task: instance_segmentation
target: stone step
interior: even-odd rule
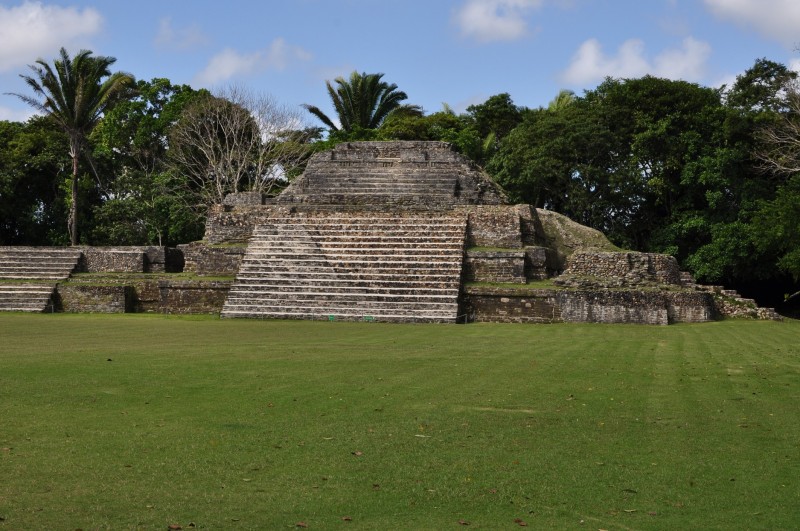
[[[0,261],[0,271],[16,272],[39,271],[60,271],[71,270],[74,265],[75,264],[69,263],[62,264],[49,262],[44,262],[40,264],[32,264],[22,261],[18,262]]]
[[[81,250],[49,247],[25,247],[4,246],[0,248],[0,279],[7,280],[62,280],[68,277],[75,269],[82,254]]]
[[[313,216],[306,214],[299,214],[292,216],[274,216],[263,222],[268,224],[275,222],[285,225],[289,225],[297,223],[304,224],[323,225],[333,223],[344,225],[370,225],[381,223],[387,226],[394,226],[415,225],[421,223],[433,226],[437,225],[457,227],[466,217],[462,215],[443,215],[439,212],[435,212],[428,215],[398,216],[379,213],[369,216],[354,214],[347,216],[342,216],[333,211],[329,213],[318,214],[314,212]]]
[[[0,283],[0,311],[10,311],[43,312],[52,307],[51,298],[57,284],[23,283]]]
[[[368,299],[352,297],[335,296],[323,297],[299,296],[293,299],[289,298],[251,298],[237,297],[235,295],[226,300],[225,309],[245,309],[249,311],[255,308],[269,307],[274,308],[296,308],[300,307],[317,308],[357,309],[361,312],[368,311],[390,310],[395,312],[404,311],[457,311],[457,301],[414,301],[387,299]]]
[[[406,275],[402,278],[398,278],[396,273],[373,273],[317,271],[253,271],[241,272],[237,277],[237,282],[250,283],[273,282],[296,282],[301,285],[308,282],[331,283],[338,283],[354,285],[365,282],[373,283],[377,285],[396,286],[404,286],[416,289],[423,289],[429,286],[450,285],[459,286],[459,280],[452,273],[440,274],[420,274]]]
[[[334,290],[355,290],[378,291],[386,293],[395,293],[399,294],[424,291],[428,293],[459,293],[459,282],[445,282],[439,283],[428,281],[419,281],[413,282],[402,280],[373,280],[369,281],[359,280],[305,278],[292,278],[291,285],[287,284],[288,277],[280,278],[263,278],[240,278],[236,287],[256,289],[266,288],[275,289],[290,286],[297,289],[312,288],[324,288]]]
[[[452,167],[422,166],[415,168],[404,165],[404,171],[400,174],[391,166],[374,166],[371,171],[359,171],[357,176],[353,176],[352,165],[335,169],[331,168],[323,172],[315,171],[307,172],[305,176],[310,177],[306,182],[312,183],[319,181],[341,179],[357,184],[362,178],[371,180],[380,179],[408,182],[433,182],[454,180]]]
[[[352,192],[348,193],[338,192],[340,193],[319,191],[315,190],[303,197],[304,202],[311,203],[318,203],[331,204],[336,202],[347,203],[349,199],[357,199],[362,201],[368,199],[372,202],[400,205],[405,204],[433,203],[454,197],[454,193],[444,194],[429,193],[426,191],[421,191],[417,193],[400,192],[396,193],[362,193]],[[279,197],[278,203],[282,202]]]
[[[395,245],[393,244],[413,243],[426,244],[430,246],[454,244],[454,240],[459,238],[461,233],[449,231],[440,231],[436,229],[426,230],[419,229],[399,231],[376,231],[366,230],[354,231],[341,229],[333,230],[283,229],[279,231],[261,232],[254,232],[250,239],[259,239],[263,238],[270,242],[278,240],[302,242],[314,241],[331,242],[335,244],[350,242]]]
[[[407,179],[399,180],[392,178],[386,178],[374,177],[356,181],[349,179],[327,178],[317,179],[306,183],[304,187],[307,190],[317,190],[321,189],[332,188],[361,191],[366,190],[385,190],[386,188],[395,189],[399,191],[413,189],[434,190],[438,190],[442,189],[452,191],[457,184],[457,180],[431,179],[423,180]]]
[[[21,274],[0,272],[0,280],[63,280],[69,277],[69,273],[65,274],[49,274],[45,273],[37,274],[31,273]]]
[[[37,247],[15,246],[0,246],[0,255],[33,255],[40,256],[44,255],[51,256],[68,256],[78,258],[82,252],[81,250],[63,248],[51,247]]]
[[[416,246],[412,240],[405,241],[396,246],[392,242],[369,240],[371,241],[358,241],[354,239],[340,238],[332,241],[321,238],[313,239],[307,237],[303,239],[269,238],[264,237],[250,244],[248,251],[259,252],[274,252],[278,249],[282,251],[296,249],[304,251],[321,251],[335,253],[357,252],[360,254],[365,251],[372,253],[383,252],[393,254],[440,254],[461,255],[463,251],[463,245],[453,242],[424,242],[418,241]]]
[[[6,295],[10,296],[19,294],[24,295],[32,295],[36,294],[49,296],[52,292],[54,287],[47,285],[23,284],[10,284],[0,283],[0,295]]]
[[[336,301],[298,301],[290,306],[283,303],[286,301],[277,301],[273,303],[266,301],[265,302],[244,304],[226,304],[223,312],[227,314],[234,312],[277,312],[292,313],[296,312],[303,313],[369,315],[402,315],[409,316],[417,314],[430,315],[448,315],[451,311],[453,320],[457,312],[457,304],[443,304],[424,307],[417,304],[406,305],[398,304],[381,304],[375,303],[371,304],[355,302],[349,304]],[[321,304],[326,302],[330,304]]]
[[[291,253],[273,252],[243,258],[242,264],[259,264],[268,265],[278,262],[302,263],[317,262],[325,263],[334,266],[341,264],[360,265],[371,267],[376,264],[397,264],[402,265],[425,264],[435,265],[444,264],[451,264],[454,257],[446,255],[415,255],[411,256],[363,253],[359,254],[309,253]]]
[[[292,286],[284,287],[248,287],[239,286],[228,293],[228,300],[233,303],[239,300],[247,300],[251,298],[257,298],[261,300],[337,300],[342,302],[347,301],[372,301],[406,303],[417,302],[421,304],[432,304],[446,302],[450,303],[457,302],[458,292],[444,293],[426,293],[400,294],[383,291],[375,291],[335,289],[303,289]]]
[[[262,244],[250,246],[254,255],[278,255],[282,256],[298,252],[307,253],[328,254],[332,253],[347,254],[355,252],[359,254],[377,252],[392,256],[397,255],[408,256],[412,254],[416,256],[449,256],[455,257],[463,255],[463,248],[454,244],[450,246],[433,246],[427,247],[421,246],[417,247],[407,244],[396,247],[387,247],[385,243],[367,244],[357,246],[350,243],[344,243],[340,245],[333,245],[323,242],[306,242],[274,241],[275,245],[266,245]],[[275,252],[276,247],[281,252]]]
[[[309,225],[294,224],[294,225],[261,227],[254,230],[253,234],[259,236],[263,234],[272,235],[280,234],[301,235],[312,232],[316,235],[343,235],[369,237],[380,239],[398,237],[415,237],[423,239],[441,240],[451,237],[457,237],[462,232],[447,226],[400,226],[396,225],[388,226],[378,226],[372,225],[360,227],[349,227],[337,224],[325,225]]]
[[[295,258],[273,254],[264,253],[254,256],[245,256],[242,260],[242,266],[269,266],[277,264],[295,265],[305,265],[324,264],[330,267],[363,267],[371,269],[382,264],[396,267],[407,267],[416,268],[429,266],[435,268],[446,266],[455,269],[461,269],[454,264],[455,260],[460,260],[461,255],[437,257],[433,256],[419,257],[406,257],[381,255],[374,258],[367,253],[360,255],[339,255],[319,253],[297,254]]]
[[[259,272],[273,274],[284,271],[297,275],[310,274],[331,276],[349,272],[360,274],[383,274],[386,278],[411,275],[426,275],[422,278],[432,278],[436,276],[445,275],[459,276],[462,268],[448,263],[434,264],[427,262],[412,264],[407,264],[403,267],[388,267],[384,266],[364,267],[364,264],[358,264],[358,269],[354,270],[354,264],[343,263],[332,264],[322,261],[303,263],[276,261],[274,263],[249,266],[240,268],[237,277],[250,275],[256,276]]]
[[[410,186],[398,186],[394,187],[384,186],[378,186],[354,189],[349,189],[345,186],[322,186],[307,187],[306,192],[314,196],[331,196],[358,197],[391,197],[396,196],[400,198],[407,195],[420,196],[439,198],[449,198],[454,196],[455,192],[455,186],[450,186],[446,188],[440,187]]]
[[[228,310],[222,312],[221,317],[226,318],[280,319],[303,320],[348,321],[404,322],[411,323],[454,323],[456,319],[448,314],[425,314],[418,312],[411,314],[388,314],[384,313],[377,315],[367,314],[336,312],[328,313],[317,311],[310,311],[306,312],[298,311],[289,312],[281,310],[275,311],[269,311],[265,310],[255,311]]]
[[[251,243],[247,253],[270,254],[281,252],[285,253],[296,251],[330,254],[350,254],[354,252],[358,254],[386,254],[407,256],[417,254],[421,256],[449,256],[461,258],[463,254],[463,247],[453,243],[446,246],[426,246],[422,242],[418,248],[412,244],[401,247],[394,247],[391,242],[362,242],[350,240],[343,238],[334,242],[319,239],[315,241],[303,241],[279,239],[271,240],[264,237],[255,242]]]

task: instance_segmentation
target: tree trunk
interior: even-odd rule
[[[78,184],[78,153],[74,153],[72,157],[73,167],[71,189],[71,197],[68,224],[68,228],[70,239],[71,246],[76,246],[78,242],[77,223],[77,206]]]

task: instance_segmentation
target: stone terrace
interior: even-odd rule
[[[223,308],[222,317],[249,317],[416,322],[455,322],[457,318],[461,269],[466,229],[466,218],[456,216],[376,216],[373,212],[371,216],[341,215],[276,218],[256,227],[236,279]]]

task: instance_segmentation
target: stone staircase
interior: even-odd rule
[[[725,317],[743,317],[767,320],[783,320],[782,316],[776,312],[774,308],[759,307],[754,299],[744,298],[735,290],[725,289],[723,286],[698,284],[690,272],[680,271],[681,284],[686,287],[705,292],[710,293],[714,296],[715,304],[719,313]]]
[[[52,296],[58,281],[68,278],[77,266],[82,254],[80,250],[66,248],[46,247],[10,247],[0,247],[0,311],[17,311],[40,312],[52,310]]]
[[[416,216],[389,217],[367,216],[363,214],[280,218],[256,227],[234,283],[222,311],[222,317],[244,317],[411,322],[455,322],[458,314],[458,303],[467,219],[451,216],[430,217]]]
[[[391,166],[370,165],[366,170],[354,175],[352,165],[349,163],[338,169],[309,174],[302,189],[308,202],[329,204],[358,203],[368,199],[370,203],[395,204],[402,202],[414,204],[449,203],[457,195],[458,180],[449,169],[438,169],[434,167],[406,168],[401,174]],[[405,166],[414,166],[414,164],[405,164]],[[359,163],[363,166],[370,163]]]

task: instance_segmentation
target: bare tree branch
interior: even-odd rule
[[[303,116],[299,111],[279,104],[271,97],[253,93],[241,87],[231,86],[192,104],[184,111],[181,118],[171,132],[169,156],[175,169],[187,177],[206,205],[221,203],[226,194],[245,191],[255,191],[268,194],[276,187],[285,184],[287,177],[295,167],[304,161],[307,151],[301,143],[284,141],[294,132],[304,127]]]
[[[762,146],[756,153],[757,158],[761,161],[764,168],[782,175],[790,175],[800,172],[800,85],[796,81],[789,89],[785,96],[787,107],[786,112],[781,113],[776,122],[762,128],[759,132],[759,139]]]

